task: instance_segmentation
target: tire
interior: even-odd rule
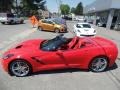
[[[42,27],[39,26],[38,29],[40,31],[42,31]]]
[[[55,33],[60,33],[60,30],[56,28],[55,31]]]
[[[31,65],[27,62],[23,60],[17,60],[13,61],[11,64],[10,62],[9,69],[9,73],[12,75],[14,75],[18,77],[23,77],[28,75],[32,72]]]
[[[11,26],[13,24],[13,20],[12,19],[9,23]]]
[[[102,72],[106,70],[108,66],[108,59],[105,57],[97,57],[93,59],[89,66],[89,70],[91,70],[93,72]]]
[[[5,22],[0,22],[3,24],[5,24]]]
[[[22,20],[21,19],[20,24],[23,24],[25,22]]]

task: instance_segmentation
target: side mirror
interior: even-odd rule
[[[58,55],[63,55],[62,51],[60,50],[59,50],[55,53]]]

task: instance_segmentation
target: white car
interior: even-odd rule
[[[74,17],[73,20],[75,21],[84,22],[84,18],[80,18]]]
[[[74,25],[74,33],[78,36],[94,36],[96,34],[96,30],[93,28],[92,28],[90,24],[86,23],[78,23]]]
[[[22,23],[20,24],[24,23],[24,19],[23,18],[18,16],[17,14],[9,13],[0,13],[0,22],[3,24],[9,24]]]

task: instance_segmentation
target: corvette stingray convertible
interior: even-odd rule
[[[64,37],[65,36],[61,34],[52,39],[49,40],[37,39],[25,41],[21,43],[15,47],[7,51],[3,56],[1,61],[3,69],[11,75],[17,76],[20,77],[26,76],[34,72],[36,72],[46,70],[62,69],[69,68],[77,68],[86,69],[90,70],[94,72],[101,72],[105,71],[108,67],[110,67],[114,64],[118,54],[118,50],[116,45],[111,41],[100,37],[87,37],[81,38],[76,36],[72,38],[68,38]]]

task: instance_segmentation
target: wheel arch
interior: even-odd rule
[[[41,26],[40,25],[36,28],[39,29],[41,27],[42,31],[43,30],[45,29]]]
[[[60,28],[56,27],[55,26],[54,31],[55,33],[57,29],[60,33],[61,32]]]
[[[99,57],[103,57],[107,59],[108,65],[107,67],[109,67],[110,61],[109,57],[105,55],[100,55],[93,57],[88,64],[88,69],[89,69],[91,64],[94,59]]]
[[[34,72],[33,71],[33,67],[31,63],[27,60],[22,58],[15,58],[17,59],[13,59],[8,65],[8,73],[12,76],[13,75],[11,71],[10,70],[10,64],[13,63],[13,62],[18,60],[19,62],[20,60],[25,62],[30,66],[31,72],[30,73]]]

